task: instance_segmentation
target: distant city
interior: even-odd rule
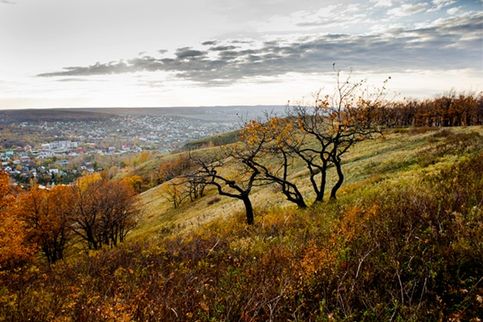
[[[284,113],[285,108],[281,106],[269,107],[265,106],[249,107],[234,107],[163,108],[115,109],[87,109],[70,111],[58,110],[0,111],[0,152],[1,168],[9,173],[17,183],[28,183],[33,179],[42,184],[69,183],[82,174],[87,172],[91,173],[103,169],[103,165],[98,161],[100,157],[116,157],[138,153],[143,151],[168,152],[178,149],[190,141],[237,129],[245,120],[263,117],[266,113],[275,114]]]

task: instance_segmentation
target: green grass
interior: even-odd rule
[[[347,194],[352,194],[368,185],[387,180],[396,181],[405,178],[417,178],[424,173],[436,171],[443,165],[455,162],[462,154],[460,150],[456,148],[437,157],[439,149],[454,143],[454,137],[461,137],[464,141],[457,141],[458,146],[463,146],[469,142],[481,149],[482,144],[483,126],[473,127],[442,129],[434,129],[419,131],[408,129],[388,131],[382,136],[372,140],[368,140],[355,145],[345,157],[344,162],[345,181],[339,193],[339,198],[345,198]],[[163,185],[159,185],[141,194],[140,199],[140,206],[142,210],[142,214],[138,227],[128,236],[132,240],[144,239],[158,236],[159,232],[186,231],[217,218],[228,216],[234,213],[239,213],[243,211],[242,202],[222,196],[219,202],[209,205],[209,201],[216,197],[216,191],[208,189],[206,196],[193,203],[187,203],[175,210],[162,194]],[[252,195],[252,199],[256,212],[262,212],[274,207],[293,207],[293,204],[286,201],[281,193],[276,193],[273,185],[261,188],[257,188]],[[293,180],[298,184],[310,203],[314,198],[308,178],[308,171],[300,161],[291,170]],[[328,188],[335,182],[335,172],[330,168],[329,173]],[[197,153],[213,153],[218,148],[207,148]],[[167,155],[162,158],[172,158],[176,155]],[[159,160],[149,161],[156,165]]]
[[[182,150],[190,150],[203,148],[213,146],[217,146],[234,143],[238,141],[239,137],[239,132],[240,131],[236,130],[204,138],[186,143],[182,148]]]

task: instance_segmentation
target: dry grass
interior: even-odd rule
[[[346,194],[362,188],[374,181],[391,180],[398,180],[405,177],[419,176],[420,164],[420,157],[424,151],[430,149],[438,143],[444,145],[445,141],[456,135],[476,133],[483,135],[483,126],[476,126],[427,131],[405,131],[401,133],[391,131],[376,139],[363,142],[355,146],[346,157],[344,168],[346,179],[340,193],[341,199]],[[186,204],[178,209],[174,209],[162,195],[163,184],[141,194],[140,206],[143,214],[138,228],[131,233],[130,239],[144,239],[154,236],[161,231],[184,231],[229,214],[243,212],[243,203],[223,196],[218,203],[210,204],[217,192],[208,189],[206,196],[190,204]],[[293,207],[293,205],[285,200],[281,194],[276,193],[273,186],[257,188],[254,192],[252,198],[256,211],[261,212],[272,207]],[[307,195],[309,203],[314,199],[307,175],[307,171],[302,163],[297,163],[292,170],[292,176],[295,182],[300,185],[302,192]],[[435,171],[443,165],[453,162],[456,156],[449,154],[424,171]],[[203,154],[216,153],[217,148],[207,148],[196,152]],[[329,174],[329,185],[333,184],[336,174],[330,169]]]

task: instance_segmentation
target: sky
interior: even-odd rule
[[[352,71],[352,79],[364,79],[372,86],[379,86],[386,78],[391,77],[387,88],[398,97],[430,98],[450,90],[476,92],[483,91],[483,1],[430,0],[426,1],[392,0],[349,1],[289,0],[0,0],[0,109],[48,107],[159,107],[233,105],[284,105],[287,101],[302,99],[318,89],[331,88],[334,84],[333,64],[343,72]]]

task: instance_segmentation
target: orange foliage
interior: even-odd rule
[[[136,193],[132,187],[124,181],[113,180],[109,180],[99,174],[93,174],[79,179],[72,187],[73,193],[73,200],[72,223],[71,228],[76,234],[86,241],[90,249],[98,249],[103,245],[115,246],[118,242],[122,242],[127,234],[134,226],[136,221],[137,211],[134,205],[136,201]]]
[[[375,217],[378,212],[378,205],[374,205],[367,209],[362,209],[356,206],[349,208],[345,213],[340,223],[339,229],[335,235],[334,233],[333,240],[341,240],[341,239],[345,242],[349,242],[353,240],[355,236],[359,233],[362,228],[363,224],[369,221]]]
[[[15,204],[16,195],[9,183],[9,178],[6,173],[0,172],[0,270],[12,267],[18,264],[29,260],[33,253],[33,249],[26,241],[26,233],[24,225],[17,215],[17,211]]]
[[[181,155],[170,161],[163,162],[159,168],[159,178],[161,182],[164,182],[172,179],[176,177],[184,174],[194,166],[188,156]]]
[[[135,175],[131,175],[133,176],[127,176],[121,179],[119,182],[128,186],[134,190],[139,193],[142,191],[143,178],[141,176]]]
[[[293,139],[293,135],[294,127],[292,122],[285,118],[275,117],[267,118],[267,121],[263,123],[259,121],[253,120],[247,122],[241,132],[240,136],[242,141],[249,145],[255,145],[264,139],[278,147],[280,147]]]
[[[66,186],[60,186],[54,187],[51,191],[39,189],[39,186],[33,186],[31,190],[20,195],[17,201],[18,214],[26,226],[28,240],[32,243],[38,245],[44,253],[50,263],[63,258],[63,253],[69,235],[68,222],[73,209],[72,205],[73,197],[72,190]]]
[[[327,268],[334,266],[334,263],[336,263],[337,254],[335,247],[330,247],[327,245],[317,246],[317,242],[311,241],[306,249],[305,249],[303,257],[300,263],[301,271],[305,278],[310,277],[310,275],[316,274],[321,271],[327,270]]]

